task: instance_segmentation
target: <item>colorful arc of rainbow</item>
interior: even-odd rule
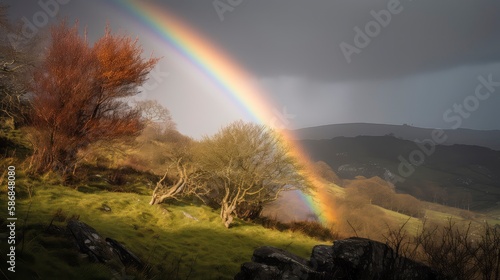
[[[134,18],[161,39],[187,59],[207,77],[219,87],[257,122],[267,124],[276,119],[270,101],[265,99],[259,88],[254,84],[252,76],[211,42],[196,31],[172,13],[163,8],[159,8],[148,2],[128,1],[115,1],[116,5]],[[329,205],[331,203],[324,183],[313,175],[310,159],[299,145],[295,141],[291,145],[291,153],[305,168],[304,176],[317,187],[314,192],[314,198],[302,194],[301,198],[318,217],[323,224],[328,224],[335,221],[335,216],[333,210]],[[285,140],[290,143],[293,138],[291,133],[284,131],[279,132]]]

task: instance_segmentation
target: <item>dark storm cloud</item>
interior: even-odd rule
[[[243,0],[233,9],[224,12],[222,21],[213,5],[214,1],[191,1],[171,1],[171,8],[191,22],[221,46],[236,57],[244,65],[257,75],[269,77],[283,75],[307,77],[327,81],[340,81],[364,79],[384,79],[425,72],[443,70],[459,66],[480,64],[500,61],[500,1],[486,0],[468,1],[470,0],[420,1],[401,0],[399,6],[400,12],[392,15],[389,24],[380,31],[365,48],[358,48],[360,52],[351,55],[351,63],[348,63],[339,45],[344,42],[355,47],[355,26],[364,31],[366,24],[374,20],[371,10],[377,12],[388,9],[388,5],[396,5],[395,0],[346,1],[255,1]],[[219,0],[225,4],[232,1]]]
[[[314,1],[293,0],[281,1],[220,0],[200,1],[196,0],[168,1],[155,0],[160,6],[164,6],[192,24],[205,35],[233,56],[246,68],[260,77],[295,76],[330,82],[365,79],[385,79],[426,72],[444,70],[459,66],[489,63],[500,61],[500,1],[492,0],[432,0],[422,1],[414,0]],[[365,25],[376,22],[372,13],[387,10],[390,5],[398,5],[400,12],[391,15],[390,22],[384,27],[379,25],[380,29],[365,47],[356,45],[356,26],[365,33]],[[99,14],[98,1],[64,1],[68,3],[64,14],[78,14],[85,10],[83,4],[88,4],[88,9]],[[14,11],[29,18],[40,5],[16,5]],[[340,44],[349,45],[358,50],[347,57],[341,48]],[[100,13],[99,18],[107,16]]]
[[[418,126],[450,128],[455,122],[446,122],[443,114],[468,100],[474,95],[479,76],[487,77],[491,75],[495,82],[500,81],[500,0],[403,0],[399,2],[395,0],[283,0],[279,1],[259,0],[150,0],[156,3],[158,9],[168,9],[218,46],[251,74],[278,113],[291,116],[285,124],[288,129],[334,123],[367,122],[399,124],[408,123]],[[171,74],[157,89],[146,93],[147,98],[156,98],[169,108],[181,132],[195,137],[212,133],[231,121],[247,117],[246,113],[228,100],[189,63],[168,48],[137,21],[118,8],[118,1],[90,0],[35,0],[33,1],[7,1],[12,5],[11,16],[17,19],[25,17],[33,23],[44,9],[38,4],[57,1],[66,2],[55,17],[50,17],[51,24],[60,18],[79,19],[82,29],[86,27],[91,41],[101,36],[107,23],[116,31],[138,37],[145,50],[163,56],[160,69]],[[461,128],[500,129],[499,116],[500,97],[498,89],[487,101],[481,101],[468,118],[463,118]],[[367,24],[377,34],[366,43],[355,27],[365,33]],[[340,44],[354,52],[348,55],[350,63],[341,49]],[[193,122],[193,112],[203,120]],[[382,17],[377,24],[374,14]],[[390,22],[383,16],[391,15]]]

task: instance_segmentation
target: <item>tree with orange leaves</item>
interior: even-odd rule
[[[94,142],[129,135],[133,135],[141,130],[140,112],[128,106],[127,99],[137,94],[137,88],[146,81],[147,75],[158,62],[158,58],[143,59],[141,56],[143,52],[137,41],[125,36],[112,35],[110,29],[106,28],[105,35],[90,47],[85,36],[80,36],[76,23],[72,28],[63,22],[52,28],[50,43],[43,63],[34,73],[32,85],[32,102],[33,110],[31,119],[34,130],[32,142],[34,147],[34,153],[32,157],[32,168],[37,172],[56,170],[65,174],[76,166],[78,150]]]

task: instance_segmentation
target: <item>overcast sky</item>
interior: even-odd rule
[[[414,0],[367,0],[361,1],[279,0],[157,0],[157,9],[172,12],[210,40],[251,74],[278,112],[286,115],[288,128],[297,128],[324,124],[358,122],[401,124],[407,123],[422,127],[500,129],[500,1],[494,0]],[[40,3],[60,3],[54,19],[67,17],[71,20],[78,19],[81,26],[87,26],[89,37],[98,39],[108,21],[114,31],[138,37],[148,54],[152,51],[163,58],[158,67],[154,85],[139,97],[157,99],[171,111],[180,131],[194,137],[215,132],[223,125],[240,118],[249,119],[248,115],[206,78],[192,65],[150,32],[148,28],[118,7],[118,1],[49,0],[27,1],[3,1],[12,6],[11,17],[35,22],[43,9]]]

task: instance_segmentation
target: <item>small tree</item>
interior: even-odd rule
[[[168,199],[174,199],[178,200],[181,197],[190,196],[194,196],[205,202],[204,196],[208,194],[209,190],[205,181],[199,179],[203,174],[203,172],[197,168],[193,161],[191,148],[192,144],[191,140],[186,138],[179,142],[171,142],[170,145],[165,145],[162,152],[167,159],[169,164],[162,178],[157,182],[152,194],[150,205],[153,205],[162,203]]]
[[[182,197],[192,196],[196,197],[206,204],[208,204],[205,199],[206,195],[209,193],[209,189],[206,183],[198,179],[201,177],[202,173],[198,170],[194,169],[190,162],[184,162],[188,161],[182,158],[178,158],[177,161],[173,161],[161,179],[156,184],[149,204],[152,205],[159,204],[169,199],[173,199],[178,200]],[[170,170],[174,168],[174,171]]]
[[[79,35],[77,26],[70,27],[64,22],[52,28],[51,41],[43,63],[34,73],[32,87],[33,97],[32,102],[33,106],[32,125],[35,130],[33,142],[34,148],[33,162],[36,171],[58,170],[64,173],[75,166],[78,150],[100,140],[112,139],[137,133],[142,127],[140,112],[129,107],[126,99],[137,94],[137,87],[146,81],[147,75],[157,62],[157,58],[141,59],[142,50],[135,41],[127,37],[112,35],[110,29],[106,28],[105,35],[90,48],[86,38]]]
[[[244,123],[240,121],[227,126],[213,136],[204,138],[199,144],[194,155],[195,161],[204,173],[203,179],[210,188],[211,195],[220,207],[220,216],[225,226],[229,228],[235,216],[238,217],[237,208],[244,203],[247,208],[250,204],[258,207],[270,201],[277,199],[282,191],[294,189],[302,189],[306,187],[298,171],[299,167],[289,152],[283,140],[275,133],[264,126],[248,123]]]

